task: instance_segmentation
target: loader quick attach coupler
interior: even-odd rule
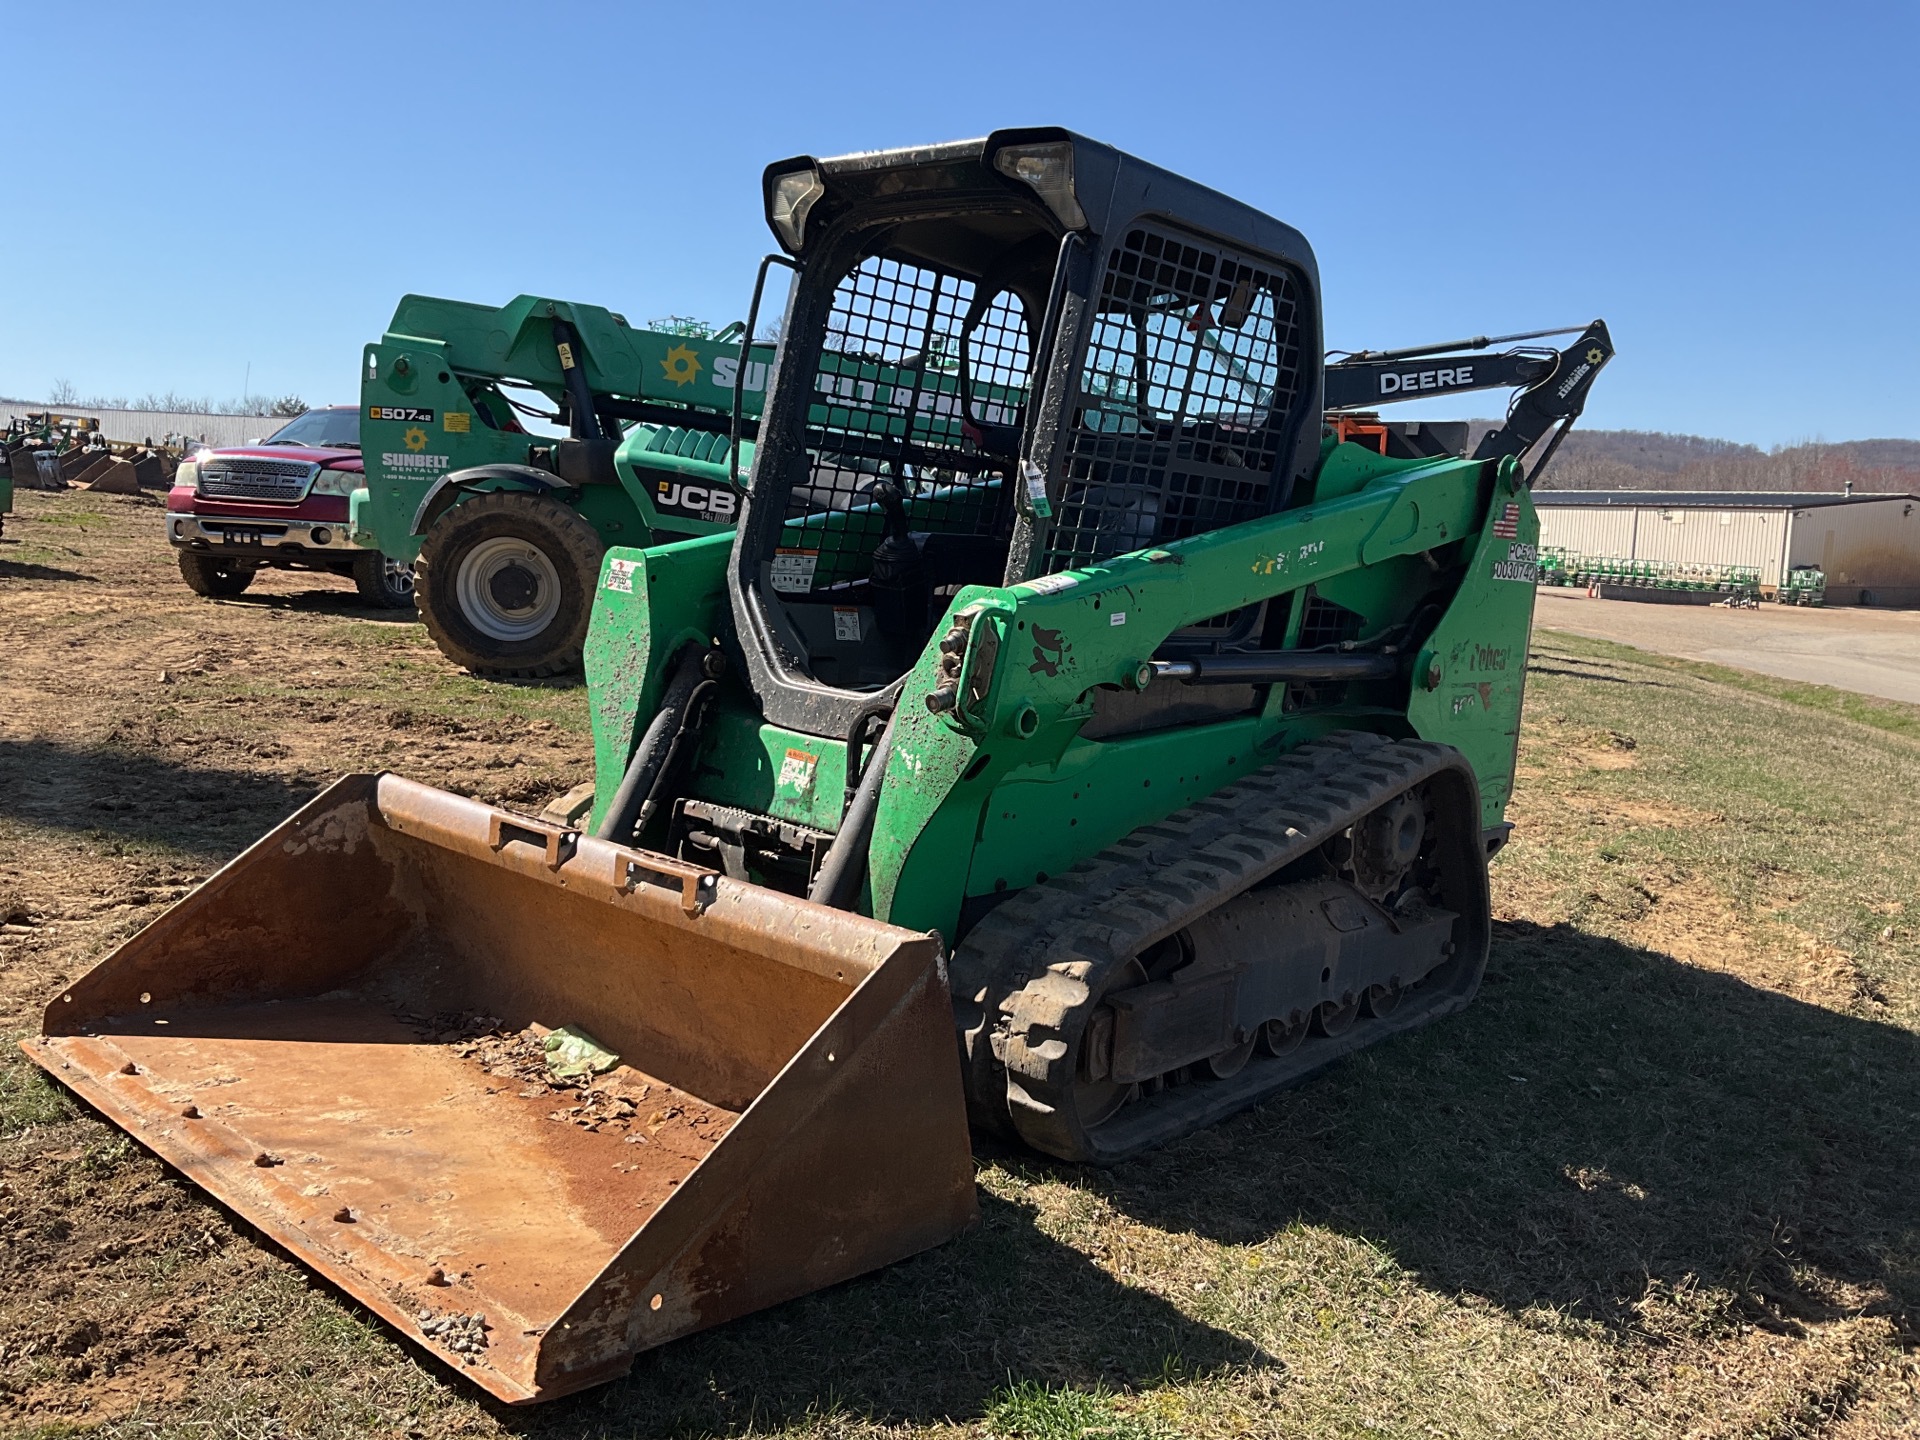
[[[383,774],[343,779],[54,998],[26,1052],[77,1094],[315,1270],[502,1400],[540,1400],[617,1377],[639,1350],[887,1264],[950,1238],[976,1216],[972,1165],[938,938],[833,910]]]
[[[951,974],[973,1119],[1061,1159],[1107,1164],[1213,1123],[1353,1051],[1456,1010],[1471,1000],[1484,971],[1489,940],[1487,878],[1474,771],[1451,746],[1347,732],[1311,744],[999,906],[971,932],[953,956]]]

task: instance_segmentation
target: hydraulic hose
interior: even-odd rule
[[[716,682],[710,678],[703,678],[692,690],[681,712],[680,723],[668,746],[646,797],[640,806],[633,823],[633,832],[636,836],[644,832],[658,805],[663,792],[672,779],[683,741],[696,730],[706,695],[715,688]]]
[[[670,679],[655,714],[634,751],[607,812],[594,837],[626,844],[633,836],[641,804],[652,798],[656,783],[680,737],[697,689],[703,682],[703,650],[696,644],[688,643],[676,657]]]
[[[841,909],[850,909],[866,872],[870,843],[894,731],[894,721],[891,717],[873,747],[859,783],[841,824],[807,896],[810,901]]]

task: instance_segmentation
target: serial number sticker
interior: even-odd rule
[[[630,594],[634,593],[634,575],[640,562],[621,559],[614,559],[609,561],[605,586],[607,590]]]
[[[412,423],[432,423],[436,413],[432,408],[424,408],[374,405],[369,407],[369,418],[378,421],[388,421]]]
[[[860,611],[856,608],[835,608],[833,612],[835,641],[858,642],[861,638],[861,626]]]
[[[770,569],[770,583],[777,592],[805,594],[811,591],[819,554],[817,550],[782,549],[775,552]]]
[[[470,412],[445,412],[443,419],[443,426],[445,431],[449,433],[471,433],[471,421],[472,417]]]
[[[1128,614],[1124,611],[1110,612],[1109,622],[1112,627],[1124,626],[1127,622]]]
[[[1044,595],[1058,593],[1074,588],[1080,583],[1076,576],[1057,574],[1037,578],[1023,583],[1015,588],[1034,595]]]
[[[818,757],[810,752],[795,748],[790,748],[785,751],[777,783],[779,788],[796,790],[804,794],[813,789],[818,762]]]
[[[1506,559],[1494,562],[1492,574],[1494,579],[1534,584],[1539,580],[1538,547],[1522,542],[1513,542],[1508,545]]]

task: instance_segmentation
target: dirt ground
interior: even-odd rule
[[[1540,590],[1536,626],[1621,643],[1658,653],[1741,668],[1787,679],[1831,686],[1912,704],[1920,703],[1920,611],[1851,607],[1807,608],[1767,604],[1747,610],[1586,598],[1585,591],[1552,586]]]
[[[1250,1113],[1105,1173],[981,1147],[979,1227],[915,1260],[646,1354],[626,1381],[530,1411],[506,1410],[311,1275],[42,1076],[15,1048],[57,989],[341,772],[386,768],[493,802],[534,809],[588,775],[590,743],[581,688],[487,685],[453,673],[411,620],[360,608],[343,580],[269,574],[237,601],[199,600],[174,573],[153,499],[24,493],[0,543],[0,1434],[107,1436],[954,1436],[1049,1440],[1251,1436],[1920,1437],[1920,942],[1912,914],[1920,888],[1920,743],[1555,635],[1535,646],[1511,846],[1495,865],[1496,944],[1482,995],[1462,1016],[1366,1052]],[[517,1075],[523,1042],[455,1028],[448,1040]],[[606,1114],[556,1112],[560,1124],[632,1123],[615,1098]]]

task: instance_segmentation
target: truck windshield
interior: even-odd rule
[[[308,411],[292,420],[266,440],[264,444],[359,449],[358,408],[341,407]]]

